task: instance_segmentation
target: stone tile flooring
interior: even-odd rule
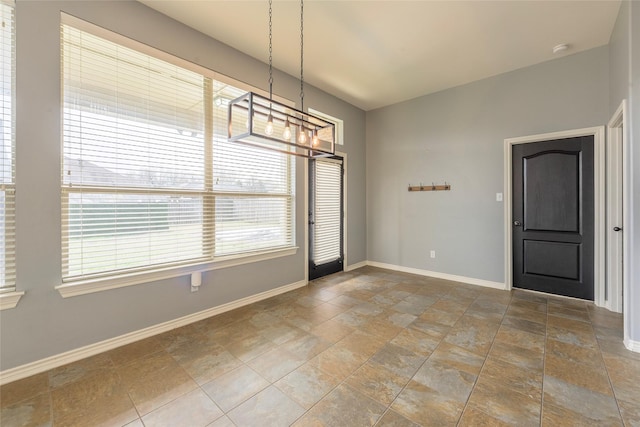
[[[253,426],[437,426],[640,425],[640,354],[627,351],[622,344],[622,317],[589,303],[520,291],[506,292],[368,267],[316,280],[306,287],[0,387],[1,426]]]

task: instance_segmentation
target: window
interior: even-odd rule
[[[336,145],[344,145],[344,121],[335,117],[329,115],[313,109],[309,107],[309,113],[314,115],[327,121],[335,125],[336,141]]]
[[[68,282],[127,273],[206,263],[225,256],[238,256],[293,247],[293,157],[277,153],[273,154],[229,143],[226,139],[227,102],[245,91],[205,70],[115,35],[105,39],[94,34],[107,34],[104,30],[84,31],[88,24],[62,25],[64,107],[63,112],[62,208],[63,280]]]
[[[293,187],[291,177],[293,173],[293,156],[240,144],[234,144],[227,141],[227,131],[228,109],[226,103],[216,102],[214,112],[213,174],[215,200],[215,256],[222,256],[254,250],[291,245],[293,238]],[[246,91],[233,88],[221,82],[214,82],[215,93],[225,93],[227,99],[233,99],[243,95]]]
[[[2,130],[0,137],[0,144],[2,151],[2,158],[0,162],[1,186],[0,199],[0,291],[14,290],[15,284],[15,131],[15,26],[13,2],[0,2],[0,19],[2,23],[0,40],[1,72],[2,100],[0,106],[0,119]]]

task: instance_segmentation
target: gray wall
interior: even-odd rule
[[[297,162],[297,222],[296,226],[298,253],[294,256],[205,273],[200,291],[190,294],[188,277],[184,277],[64,299],[53,288],[61,282],[60,147],[61,101],[60,94],[60,15],[62,11],[247,83],[266,89],[268,74],[265,65],[156,12],[139,3],[131,1],[17,1],[17,31],[17,289],[26,293],[17,308],[0,312],[0,333],[2,337],[0,352],[0,370],[4,370],[66,351],[117,336],[304,279],[304,234],[305,228],[303,159]],[[340,148],[348,154],[348,183],[349,263],[366,260],[365,203],[364,112],[342,101],[309,87],[304,105],[343,119],[345,123],[346,145]],[[298,100],[299,84],[295,78],[276,72],[274,90],[277,94],[294,100]]]
[[[602,125],[608,121],[608,50],[605,46],[376,110],[367,113],[367,243],[369,260],[485,280],[504,282],[504,207],[502,202],[496,202],[496,193],[503,192],[503,140],[507,138]],[[453,188],[447,192],[407,192],[407,185],[442,183],[446,180]],[[436,259],[429,259],[429,250],[436,250]]]
[[[609,86],[609,111],[611,116],[616,111],[623,99],[628,99],[630,87],[630,76],[629,72],[630,58],[630,30],[629,26],[630,22],[630,10],[631,6],[628,1],[622,1],[617,19],[609,41],[609,61],[610,65]]]

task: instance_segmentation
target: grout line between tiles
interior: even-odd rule
[[[543,352],[542,380],[541,389],[540,404],[540,408],[539,425],[542,426],[544,417],[544,404],[545,388],[546,366],[546,361],[547,343],[549,339],[549,335],[548,331],[549,327],[549,315],[548,299],[547,302],[547,306],[545,326],[545,332]]]
[[[508,303],[497,330],[492,340],[491,345],[485,356],[481,367],[474,381],[474,383],[470,391],[457,423],[456,422],[457,427],[462,421],[465,412],[469,406],[469,402],[474,391],[477,385],[477,383],[484,368],[490,353],[494,345],[496,337],[501,327],[507,312],[512,300],[514,299],[512,295]],[[489,413],[485,415],[491,416]]]

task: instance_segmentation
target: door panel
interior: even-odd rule
[[[524,225],[526,230],[553,231],[566,231],[577,232],[579,228],[579,213],[580,177],[579,173],[580,153],[556,152],[544,152],[539,154],[523,158],[524,166]]]
[[[512,154],[513,178],[512,212],[513,218],[513,284],[517,287],[585,299],[593,300],[594,292],[593,272],[594,262],[593,154],[593,136],[514,145]]]
[[[524,273],[550,277],[579,280],[580,276],[580,245],[573,243],[564,243],[524,240]]]
[[[310,161],[309,211],[309,276],[310,280],[343,270],[343,199],[342,195],[343,177],[343,163],[341,158],[336,157],[328,159],[318,159]]]

